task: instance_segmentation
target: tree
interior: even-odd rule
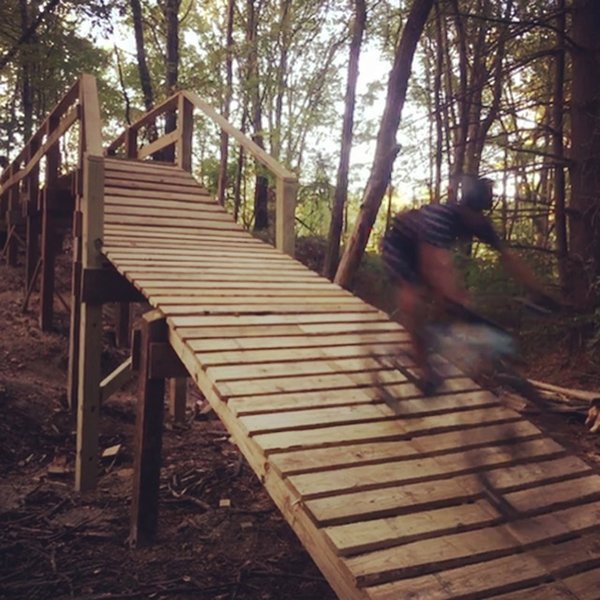
[[[414,0],[400,38],[389,79],[385,109],[380,125],[375,153],[370,175],[364,193],[358,219],[335,276],[335,282],[344,287],[348,287],[357,269],[363,254],[385,192],[390,182],[393,164],[399,150],[396,140],[396,134],[400,122],[410,75],[412,62],[416,46],[432,7],[434,0]]]
[[[366,24],[367,13],[365,0],[354,0],[354,18],[350,51],[345,99],[345,108],[342,129],[342,140],[340,150],[340,158],[329,232],[328,244],[323,267],[323,275],[330,279],[334,278],[339,262],[339,253],[343,222],[344,209],[348,190],[348,181],[350,157],[353,136],[354,114],[356,98],[356,88],[359,72],[359,61],[363,36]]]
[[[592,0],[573,0],[572,11],[572,37],[571,134],[571,166],[570,170],[572,189],[570,208],[569,236],[571,265],[569,291],[573,300],[582,308],[593,308],[599,296],[598,288],[600,279],[600,202],[598,194],[600,187],[600,81],[596,75],[600,70],[600,39],[597,33],[600,29],[600,4]]]

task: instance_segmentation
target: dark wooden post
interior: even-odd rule
[[[151,543],[156,535],[158,516],[158,502],[161,459],[165,387],[164,377],[154,377],[152,371],[152,345],[159,343],[164,344],[168,340],[166,320],[160,311],[154,310],[143,315],[141,325],[141,342],[139,364],[139,381],[135,441],[134,476],[132,500],[130,542],[134,547]]]
[[[178,135],[176,147],[176,162],[179,167],[189,172],[192,170],[192,145],[193,123],[193,104],[181,92],[178,99],[178,116],[177,121]]]
[[[55,193],[55,189],[51,188],[46,188],[42,191],[41,198],[41,258],[42,262],[41,269],[40,299],[39,316],[39,324],[42,331],[47,331],[51,329],[52,325],[55,281],[54,272],[56,249],[57,244],[56,240],[55,225],[51,207],[53,203],[51,196]]]
[[[34,278],[36,274],[36,270],[40,256],[39,247],[39,237],[41,232],[40,223],[40,216],[38,203],[39,199],[39,163],[32,170],[26,180],[26,192],[24,212],[27,221],[26,232],[26,257],[25,270],[26,288],[28,291],[34,283]],[[27,161],[36,153],[39,147],[39,140],[36,138],[31,142],[27,157]]]

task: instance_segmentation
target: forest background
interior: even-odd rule
[[[296,213],[297,253],[313,267],[346,287],[356,284],[375,303],[391,308],[377,251],[378,243],[393,212],[408,206],[455,200],[465,176],[484,175],[495,180],[496,204],[493,214],[500,235],[531,262],[545,281],[578,309],[565,325],[575,326],[587,348],[598,349],[600,274],[600,100],[599,57],[600,4],[589,0],[350,0],[116,0],[7,0],[0,7],[0,153],[12,158],[80,73],[93,73],[98,80],[107,142],[147,111],[179,89],[192,89],[280,162],[298,174],[300,183]],[[197,122],[194,133],[194,173],[239,220],[263,238],[273,234],[272,182],[235,145],[205,122]],[[476,245],[465,269],[470,287],[487,305],[516,292],[497,267],[495,257]]]

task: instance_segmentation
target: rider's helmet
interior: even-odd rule
[[[480,211],[488,210],[492,207],[493,197],[493,180],[486,178],[465,178],[462,183],[462,191],[460,204],[467,206],[473,210]]]

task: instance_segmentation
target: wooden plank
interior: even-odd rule
[[[214,328],[198,329],[191,330],[184,328],[179,330],[188,344],[198,355],[200,360],[208,359],[208,355],[212,353],[223,353],[235,355],[238,351],[243,353],[254,352],[261,356],[258,352],[285,351],[289,349],[306,349],[326,347],[332,349],[338,347],[346,347],[350,345],[373,347],[374,343],[378,343],[384,348],[392,343],[396,349],[408,345],[408,333],[401,331],[383,331],[379,333],[366,333],[361,336],[353,333],[344,333],[329,335],[308,334],[302,335],[296,335],[301,332],[299,326],[283,326],[277,329],[276,337],[266,336],[259,337],[248,335],[247,328],[238,328],[239,336],[232,336],[230,330],[227,337],[220,339],[213,339]],[[194,337],[187,338],[188,332]]]
[[[375,463],[385,460],[392,460],[419,455],[423,457],[439,455],[444,452],[453,451],[465,452],[471,449],[491,445],[501,445],[509,443],[520,443],[537,438],[542,433],[524,420],[518,423],[514,430],[507,432],[506,427],[494,425],[480,428],[470,433],[466,440],[463,432],[457,432],[437,434],[414,440],[384,442],[369,442],[331,448],[307,450],[299,452],[287,452],[271,455],[270,461],[276,470],[284,476],[319,471],[324,469]],[[427,448],[422,448],[421,439],[427,440]]]
[[[572,518],[575,513],[575,508],[548,514],[533,520],[528,518],[503,525],[468,532],[442,536],[433,539],[409,543],[402,546],[370,552],[347,559],[347,563],[354,575],[359,586],[396,578],[422,574],[465,564],[478,562],[513,552],[521,546],[527,546],[542,541],[548,542],[568,534],[585,530],[597,525],[596,505],[580,507],[577,518]],[[543,524],[546,529],[537,531],[537,526]],[[570,519],[567,524],[562,522],[566,519]]]
[[[520,416],[513,411],[500,407],[489,409],[484,409],[411,419],[392,419],[383,422],[365,424],[359,428],[352,425],[333,426],[310,430],[290,431],[264,434],[253,437],[257,443],[268,453],[295,449],[334,446],[362,441],[374,441],[390,439],[401,439],[409,436],[430,434],[457,429],[467,429],[481,425],[519,420]]]
[[[496,597],[496,600],[576,600],[571,593],[563,586],[565,585],[558,583],[560,584],[550,584],[538,586],[502,595]]]
[[[600,502],[591,502],[558,510],[533,517],[528,517],[517,521],[509,522],[506,526],[513,536],[524,545],[531,545],[550,540],[564,538],[574,533],[582,533],[596,530],[600,521]]]
[[[400,578],[417,576],[443,569],[453,568],[504,556],[516,551],[520,545],[502,525],[461,533],[452,534],[410,543],[397,547],[365,553],[359,556],[347,558],[346,563],[354,576],[357,586],[362,587]]]
[[[218,283],[222,281],[227,281],[276,283],[280,281],[286,282],[309,283],[314,280],[307,272],[290,273],[284,271],[276,272],[270,271],[266,273],[256,273],[252,271],[235,270],[213,269],[205,269],[201,272],[197,269],[189,269],[162,267],[135,267],[128,269],[126,265],[117,265],[121,271],[127,273],[129,277],[139,281],[140,286],[143,286],[145,281],[164,281],[177,282],[177,286],[180,281],[214,281]]]
[[[407,512],[412,512],[471,500],[483,493],[481,482],[475,475],[466,475],[447,479],[439,479],[421,483],[397,485],[369,490],[307,500],[304,505],[316,522],[325,525],[343,523],[358,519],[382,517]],[[555,481],[572,479],[589,472],[589,468],[573,457],[565,457],[542,462],[492,469],[486,473],[487,481],[493,481],[493,477],[506,471],[510,472],[510,477],[504,477],[504,487],[495,484],[496,491],[504,494],[517,489],[527,489]]]
[[[149,193],[146,198],[132,197],[123,192],[123,195],[119,195],[118,190],[110,191],[105,197],[105,203],[106,207],[121,206],[133,208],[170,209],[175,209],[190,212],[200,210],[207,213],[228,215],[231,220],[231,215],[208,196],[200,196],[184,200],[165,200],[161,198],[159,193]]]
[[[544,545],[532,549],[528,552],[537,559],[554,578],[565,577],[578,572],[582,572],[594,567],[600,566],[600,547],[597,532],[593,530],[590,534],[556,542],[551,545]]]
[[[122,158],[107,156],[105,158],[107,171],[112,172],[124,172],[129,174],[138,173],[156,174],[160,173],[166,176],[173,175],[174,177],[179,176],[189,178],[190,174],[175,166],[174,164],[152,160],[133,159],[131,158]]]
[[[508,446],[499,446],[488,448],[478,448],[430,458],[422,457],[406,460],[404,456],[399,460],[392,455],[375,464],[361,464],[357,466],[337,467],[333,470],[292,475],[288,478],[290,482],[303,498],[308,499],[328,495],[395,485],[402,483],[410,483],[448,476],[457,476],[485,468],[516,464],[525,460],[529,461],[546,459],[564,454],[564,449],[550,440],[534,440]]]
[[[217,327],[237,326],[235,327],[258,325],[262,326],[288,324],[308,325],[332,323],[341,323],[348,324],[347,328],[351,330],[355,327],[356,323],[370,324],[376,322],[388,323],[386,316],[373,308],[371,313],[349,313],[324,315],[309,313],[297,315],[282,315],[224,316],[201,316],[185,317],[177,316],[169,318],[170,323],[174,328],[184,327],[219,326]]]
[[[134,181],[139,184],[147,183],[168,185],[172,188],[176,186],[191,186],[197,189],[203,189],[208,195],[208,191],[190,174],[179,169],[171,169],[167,172],[163,169],[158,171],[146,169],[139,169],[136,162],[133,169],[129,171],[124,171],[113,168],[113,163],[107,163],[105,186],[108,187],[113,186],[117,187],[124,183],[128,183]],[[151,188],[154,186],[147,186],[146,187]]]
[[[207,368],[208,375],[215,381],[234,381],[259,379],[275,377],[294,377],[304,374],[309,376],[313,375],[371,371],[380,370],[381,366],[378,360],[369,357],[332,360],[324,360],[302,361],[291,364],[287,362],[279,363],[261,363],[253,365],[216,366]]]
[[[600,597],[600,568],[595,568],[588,571],[564,579],[562,583],[571,593],[575,595],[578,600],[598,600]]]
[[[307,290],[294,288],[290,289],[283,288],[275,289],[254,288],[246,289],[240,287],[231,289],[210,288],[206,287],[198,289],[191,288],[183,289],[174,289],[166,285],[161,287],[147,287],[147,291],[158,300],[165,300],[169,297],[175,299],[182,295],[196,302],[200,298],[206,298],[215,301],[223,302],[228,301],[232,304],[242,298],[246,301],[251,302],[257,299],[257,303],[269,298],[277,300],[283,299],[287,302],[300,302],[305,300],[309,301],[313,299],[331,302],[348,297],[338,290],[325,287],[314,287]]]
[[[106,206],[105,211],[105,215],[122,216],[132,216],[136,215],[143,216],[150,214],[154,217],[158,217],[173,218],[178,217],[188,219],[218,221],[231,223],[231,217],[225,213],[203,209],[201,205],[197,206],[194,210],[188,210],[171,207],[167,208],[161,208],[154,206],[129,206],[121,204],[111,204]]]
[[[386,396],[397,393],[395,389],[389,386],[396,384],[406,384],[408,380],[405,374],[397,370],[382,370],[364,373],[360,372],[314,375],[310,377],[305,376],[293,377],[282,377],[244,382],[228,382],[219,384],[219,390],[223,397],[228,400],[236,397],[259,396],[274,394],[291,393],[359,387],[372,387],[385,386]],[[460,385],[454,387],[452,379],[446,379],[438,389],[439,393],[451,391],[462,391],[468,389],[474,389],[474,383],[466,381],[466,378],[461,378]],[[412,395],[414,388],[407,388],[408,393]]]
[[[196,258],[235,259],[241,264],[247,262],[254,263],[260,261],[274,262],[286,264],[296,264],[280,254],[266,246],[254,249],[249,249],[242,246],[237,246],[230,249],[226,247],[217,247],[213,244],[199,244],[193,247],[180,248],[159,248],[150,243],[145,246],[129,249],[116,249],[111,245],[110,254],[117,260],[123,260],[143,258],[147,256],[148,251],[152,251],[158,254],[163,258]],[[341,294],[351,296],[352,295],[335,286],[331,286],[331,290],[334,290]]]
[[[464,399],[457,402],[456,410],[471,408],[476,405],[496,404],[491,398],[477,394],[478,386],[468,378],[459,377],[446,380],[439,390],[437,395],[424,398],[421,390],[411,382],[403,380],[398,383],[388,383],[383,387],[372,383],[361,385],[355,375],[348,379],[348,387],[293,392],[282,392],[278,394],[258,394],[253,396],[229,398],[228,403],[229,408],[238,415],[259,415],[264,413],[316,408],[322,408],[369,403],[381,403],[393,396],[400,402],[398,409],[407,415],[424,415],[448,412],[452,411],[451,399],[457,397],[450,394],[465,395]],[[466,396],[474,391],[473,396]]]
[[[137,238],[146,240],[155,238],[173,240],[175,239],[181,242],[186,240],[191,241],[219,242],[237,244],[247,244],[254,248],[261,244],[249,235],[240,235],[241,231],[215,230],[203,227],[197,227],[193,229],[173,226],[149,225],[142,227],[144,228],[136,227],[134,223],[130,224],[118,224],[112,223],[106,229],[107,237],[113,236],[121,240],[126,236],[133,240]]]
[[[300,395],[298,409],[281,412],[277,411],[277,398],[273,401],[272,413],[263,413],[256,415],[240,416],[240,420],[250,435],[304,428],[311,428],[321,426],[373,420],[380,420],[384,417],[393,417],[396,413],[384,403],[383,393],[376,396],[375,389],[371,400],[365,405],[353,403],[340,410],[339,406],[330,408],[320,407],[312,409],[302,407]],[[411,401],[399,401],[399,409],[403,415],[409,416],[438,414],[486,407],[499,406],[498,399],[489,392],[476,392],[421,398]],[[438,408],[427,406],[437,402]],[[372,403],[375,399],[379,400],[377,404]]]
[[[118,196],[122,195],[131,198],[138,198],[142,199],[153,198],[164,200],[173,200],[208,201],[210,198],[202,188],[176,188],[172,186],[169,190],[153,189],[147,185],[138,186],[137,188],[130,185],[119,185],[118,187],[113,185],[106,188],[107,195],[112,196]]]
[[[518,553],[513,555],[481,562],[475,564],[442,571],[429,575],[406,579],[367,588],[366,591],[372,600],[397,600],[408,597],[412,600],[448,600],[454,598],[476,598],[491,597],[498,598],[497,594],[519,587],[534,585],[547,579],[547,573],[542,564],[532,556]],[[558,597],[547,596],[547,600],[558,600]]]
[[[341,556],[348,556],[392,547],[420,540],[499,524],[503,518],[486,500],[479,500],[472,503],[430,510],[417,513],[328,527],[324,531],[335,552]]]
[[[320,345],[309,347],[296,347],[292,349],[278,347],[271,349],[250,348],[246,350],[229,351],[221,352],[209,351],[197,352],[198,360],[205,366],[218,366],[267,363],[276,362],[280,363],[324,359],[335,359],[368,357],[383,355],[397,355],[399,343],[404,343],[407,348],[406,341],[402,342],[394,341],[381,343],[376,346],[367,343],[362,345],[358,344],[331,346],[325,345],[323,340],[319,337]]]
[[[105,214],[105,220],[107,224],[131,224],[139,227],[143,227],[147,225],[174,227],[193,230],[199,227],[212,230],[222,230],[234,232],[242,231],[243,227],[228,219],[225,223],[214,220],[204,220],[199,218],[193,219],[189,217],[182,217],[156,216],[152,214],[144,216],[138,215],[117,215],[110,212]]]
[[[504,499],[517,511],[523,514],[558,508],[565,505],[580,501],[600,498],[600,475],[594,474],[586,477],[542,486],[529,490],[515,492],[505,495]]]

